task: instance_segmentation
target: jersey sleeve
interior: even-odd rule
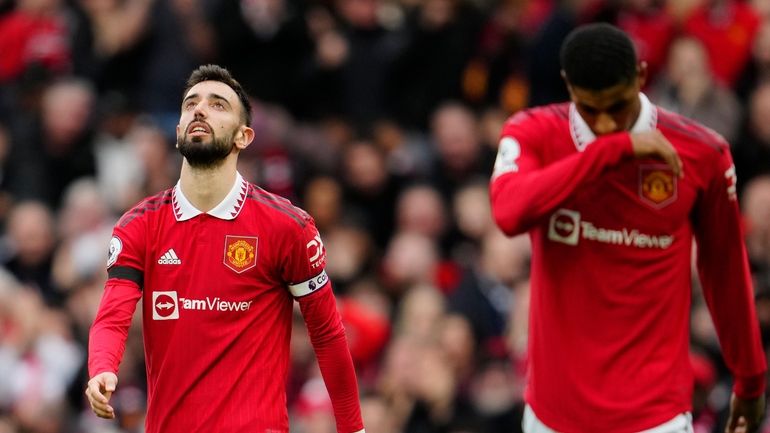
[[[712,167],[713,173],[709,183],[699,199],[694,216],[694,224],[697,247],[697,266],[705,299],[715,325],[726,364],[733,374],[735,382],[734,390],[737,396],[745,398],[755,398],[764,393],[766,364],[761,342],[754,302],[754,297],[743,234],[740,222],[740,213],[736,195],[736,182],[735,169],[727,146],[725,144]]]
[[[318,291],[327,286],[329,280],[325,271],[326,259],[326,251],[319,233],[312,218],[306,215],[304,224],[298,234],[290,240],[290,246],[287,252],[287,259],[282,270],[282,278],[286,283],[292,295],[296,298],[300,298]]]
[[[312,219],[308,216],[304,225],[289,249],[287,261],[283,271],[283,276],[293,296],[297,298],[320,369],[333,406],[338,432],[343,433],[361,432],[363,427],[356,376],[343,325],[329,279],[324,269],[326,262],[326,253],[323,243]]]
[[[116,224],[109,246],[109,253],[107,263],[108,277],[97,314],[89,335],[89,348],[88,368],[90,377],[103,372],[117,372],[125,348],[125,344],[134,311],[142,293],[144,264],[142,258],[144,256],[145,222],[142,218],[131,218],[131,211]]]
[[[600,136],[582,152],[577,152],[554,162],[546,162],[542,154],[555,132],[555,128],[541,119],[539,112],[524,111],[514,116],[505,124],[501,133],[497,157],[490,185],[491,202],[494,219],[503,232],[510,235],[526,232],[565,201],[580,185],[596,179],[608,168],[617,164],[625,157],[633,156],[630,135],[625,132]]]

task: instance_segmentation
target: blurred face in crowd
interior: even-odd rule
[[[413,232],[404,232],[398,234],[391,239],[383,260],[383,269],[387,280],[394,290],[402,290],[418,283],[424,283],[428,284],[432,281],[438,261],[438,253],[436,245],[429,237]]]
[[[708,62],[707,54],[703,45],[699,40],[692,38],[679,38],[672,44],[668,61],[667,73],[671,81],[675,84],[681,84],[689,78],[698,77],[710,74]]]
[[[407,232],[414,232],[435,239],[439,238],[444,231],[446,226],[446,213],[442,199],[438,191],[429,186],[414,186],[404,191],[398,199],[396,216],[399,230]]]
[[[203,81],[190,88],[182,102],[180,121],[177,127],[177,146],[180,152],[192,167],[199,168],[210,168],[218,166],[221,162],[233,152],[237,152],[238,143],[247,146],[253,137],[253,130],[245,125],[241,119],[243,108],[234,90],[224,83],[216,81]]]
[[[43,96],[41,110],[43,127],[46,132],[48,145],[60,148],[65,148],[73,143],[87,129],[89,119],[91,115],[94,101],[93,89],[86,83],[81,81],[62,81],[54,84],[47,89]]]
[[[372,28],[376,26],[378,22],[377,12],[380,6],[379,0],[341,0],[337,2],[337,9],[346,20],[354,27],[359,28]]]
[[[373,143],[366,141],[360,141],[352,144],[346,151],[344,157],[344,161],[345,177],[352,187],[360,192],[371,194],[375,194],[381,191],[386,185],[388,175],[384,156]]]
[[[763,22],[757,35],[754,40],[754,44],[752,49],[752,53],[755,61],[760,65],[767,65],[770,61],[770,22]],[[770,3],[770,0],[767,1]]]
[[[441,158],[447,166],[454,170],[462,171],[469,165],[473,164],[477,159],[481,146],[477,122],[472,112],[459,104],[449,104],[438,109],[432,118],[431,132],[436,141],[438,151]]]
[[[747,233],[746,242],[749,255],[751,258],[759,263],[770,263],[770,175],[762,175],[753,179],[747,184],[742,197],[741,207],[747,226]]]
[[[630,130],[639,115],[641,108],[639,93],[644,84],[646,77],[646,64],[641,63],[638,70],[638,75],[628,83],[623,82],[601,90],[592,90],[571,85],[568,78],[564,74],[568,89],[572,101],[575,105],[578,112],[588,125],[594,134],[598,136],[611,133]]]
[[[767,17],[770,16],[770,0],[751,0],[750,2],[752,7],[757,13],[763,17]]]
[[[48,257],[52,250],[55,237],[53,217],[50,210],[43,203],[33,202],[27,202],[16,205],[11,211],[8,223],[8,234],[15,247],[19,259],[23,264],[32,265],[40,263]]]

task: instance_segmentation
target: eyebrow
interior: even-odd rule
[[[593,106],[585,104],[584,102],[578,102],[577,105],[579,105],[582,110],[587,111],[592,113],[597,112],[613,112],[624,108],[632,102],[628,100],[621,100],[603,109],[603,110]]]
[[[215,93],[209,93],[207,98],[218,100],[223,102],[229,107],[231,107],[231,105],[227,99],[223,96]],[[191,99],[194,99],[200,97],[200,95],[196,93],[189,94],[189,95],[183,99],[182,104]]]
[[[588,105],[582,102],[578,102],[578,104],[577,104],[582,110],[587,111],[592,113],[601,111],[598,108]]]

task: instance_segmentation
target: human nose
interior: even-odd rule
[[[609,115],[605,113],[600,113],[596,118],[594,125],[594,131],[597,135],[601,135],[611,133],[617,131],[617,124],[613,118]]]
[[[196,118],[203,118],[207,117],[207,114],[205,101],[201,101],[196,104],[196,105],[193,111],[195,119]]]

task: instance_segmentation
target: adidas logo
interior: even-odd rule
[[[171,248],[158,259],[157,263],[163,265],[181,265],[181,261],[176,254],[173,248]]]

